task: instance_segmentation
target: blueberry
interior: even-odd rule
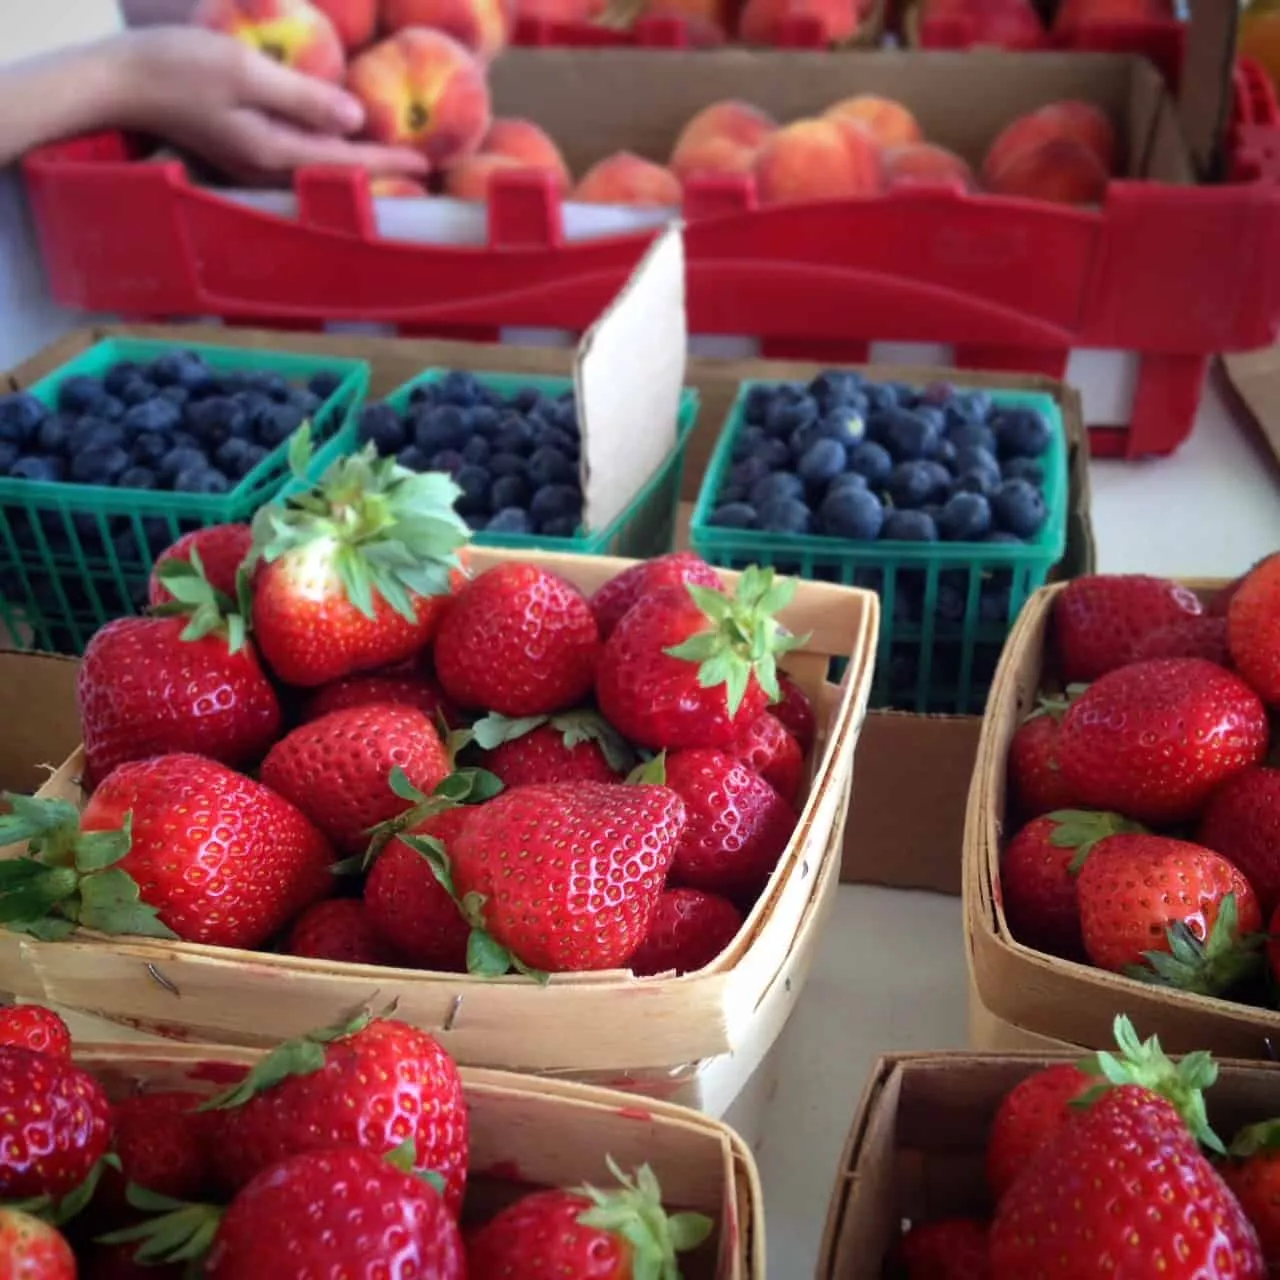
[[[257,442],[269,449],[277,447],[285,442],[302,426],[304,419],[302,413],[293,405],[275,402],[263,407],[252,415],[253,432]]]
[[[411,406],[423,406],[434,405],[439,402],[438,392],[439,384],[434,382],[416,384],[409,392],[409,402]]]
[[[512,507],[524,508],[527,504],[530,496],[530,488],[523,476],[516,474],[503,474],[494,479],[490,495],[493,508],[497,510]]]
[[[855,371],[830,369],[815,376],[808,384],[808,392],[825,411],[836,405],[845,403],[855,396],[860,394],[863,383],[863,377]]]
[[[747,489],[771,473],[773,469],[763,458],[756,456],[749,456],[733,464],[728,473],[729,484]]]
[[[244,389],[257,392],[276,403],[283,403],[288,400],[290,389],[288,382],[279,374],[268,371],[254,371],[241,375]]]
[[[957,453],[955,445],[949,440],[944,438],[939,441],[933,458],[951,471],[955,468]]]
[[[12,442],[6,441],[0,441],[0,475],[6,475],[10,468],[20,455],[19,446]]]
[[[71,429],[66,419],[51,415],[40,424],[35,435],[35,443],[44,453],[60,453],[67,447]],[[17,449],[17,445],[12,446]]]
[[[341,385],[343,378],[342,374],[332,370],[322,370],[310,377],[307,383],[307,389],[322,400],[326,400],[334,394]]]
[[[539,432],[537,439],[538,446],[554,448],[572,459],[576,459],[580,452],[580,443],[578,438],[558,428],[548,427]]]
[[[318,413],[322,406],[322,399],[312,392],[304,388],[290,387],[287,402],[303,414],[304,418],[312,418]]]
[[[753,527],[757,516],[756,509],[747,502],[729,502],[721,505],[714,509],[709,518],[709,524],[719,527],[745,529]]]
[[[533,529],[528,513],[522,507],[507,507],[497,511],[485,525],[485,531],[506,534],[530,534]]]
[[[748,496],[747,492],[742,486],[734,485],[723,485],[717,497],[717,506],[735,502],[745,502]]]
[[[171,385],[161,388],[157,394],[157,399],[171,403],[182,409],[191,399],[191,393],[187,388],[179,385]]]
[[[791,465],[792,454],[787,441],[776,437],[765,437],[756,448],[752,456],[760,458],[770,470],[785,469]]]
[[[121,474],[128,470],[130,463],[129,455],[120,446],[106,443],[92,445],[75,453],[70,463],[70,478],[78,483],[97,485],[113,485]]]
[[[126,442],[126,434],[120,425],[95,418],[86,417],[81,419],[69,434],[66,445],[66,451],[73,456],[93,446],[114,447],[123,447]]]
[[[128,407],[144,403],[158,396],[158,389],[155,384],[142,377],[135,377],[126,382],[119,392],[118,398]]]
[[[794,431],[787,440],[789,446],[791,457],[797,460],[805,453],[812,444],[822,437],[819,420],[814,420],[803,424]]]
[[[755,450],[762,441],[769,438],[761,427],[753,425],[745,425],[740,428],[734,439],[732,447],[732,459],[736,462],[752,456]]]
[[[142,368],[137,362],[126,360],[116,363],[107,371],[102,380],[102,385],[106,392],[114,396],[118,396],[122,388],[132,379],[142,374]]]
[[[1025,480],[1039,488],[1043,488],[1045,477],[1045,471],[1042,463],[1036,459],[1025,457],[1015,457],[1007,460],[1003,466],[1003,474],[1005,479],[1020,479]]]
[[[991,623],[1008,621],[1011,601],[1011,593],[1009,585],[1005,584],[984,583],[979,598],[979,616],[981,621]]]
[[[750,387],[743,401],[742,413],[744,422],[751,425],[762,426],[775,397],[773,388],[762,385],[755,385]]]
[[[421,408],[415,415],[413,422],[415,443],[427,453],[435,453],[445,449],[459,449],[465,445],[468,435],[462,410],[451,403]]]
[[[204,453],[204,447],[201,441],[193,434],[187,431],[177,431],[168,436],[169,449],[185,448],[194,449]]]
[[[215,448],[229,438],[247,436],[252,428],[248,410],[234,398],[222,396],[213,396],[189,404],[183,416],[183,424],[192,436],[210,448]]]
[[[420,473],[430,471],[431,467],[430,459],[417,445],[412,445],[398,452],[397,459],[400,465],[411,471]]]
[[[946,477],[940,488],[936,465],[925,461],[907,461],[895,466],[886,484],[886,489],[895,507],[901,509],[921,508],[944,488],[950,477]]]
[[[1000,465],[993,453],[979,445],[965,445],[957,447],[954,467],[958,474],[973,470],[980,470],[988,472],[998,477],[1000,473]]]
[[[937,541],[938,532],[933,518],[924,512],[905,510],[893,510],[887,514],[881,532],[881,541],[917,541],[930,542]]]
[[[499,452],[525,455],[534,449],[535,437],[533,426],[525,419],[515,414],[507,413],[500,418],[499,426],[493,441],[495,451]]]
[[[848,466],[852,471],[864,476],[870,484],[878,486],[886,482],[893,468],[893,460],[889,452],[880,444],[865,439],[848,452]]]
[[[894,410],[884,415],[881,431],[882,441],[899,462],[933,457],[938,444],[938,432],[935,426],[922,412],[915,410]]]
[[[812,514],[806,503],[794,498],[776,498],[761,505],[758,512],[759,527],[768,532],[784,534],[808,534],[812,527]]]
[[[1006,530],[997,529],[989,532],[982,540],[986,543],[1013,544],[1022,544],[1024,540],[1015,534],[1011,533]]]
[[[239,476],[231,477],[237,479],[247,476],[251,473],[264,461],[270,456],[270,452],[262,446],[250,443],[245,448],[242,465],[243,469]]]
[[[168,398],[158,397],[136,404],[127,409],[119,424],[128,438],[148,432],[170,432],[175,430],[185,421],[182,409]]]
[[[495,477],[504,476],[515,476],[524,477],[527,470],[527,463],[525,459],[516,454],[503,452],[492,454],[488,461],[489,470]]]
[[[988,427],[979,422],[961,422],[956,425],[948,428],[947,437],[959,450],[969,447],[980,448],[994,456],[996,449],[996,434]]]
[[[749,502],[758,509],[774,501],[803,498],[805,492],[804,483],[796,473],[781,471],[766,476],[751,487],[749,491]]]
[[[1034,537],[1043,526],[1047,518],[1047,509],[1042,495],[1038,489],[1026,480],[1015,479],[1005,481],[990,501],[995,522],[998,527],[1025,539]]]
[[[46,407],[33,396],[24,391],[0,396],[0,439],[22,446],[29,442],[39,426],[48,414]]]
[[[821,435],[836,441],[847,449],[851,449],[864,440],[866,433],[865,417],[859,412],[845,407],[838,407],[827,412],[817,425]]]
[[[965,423],[974,424],[983,424],[991,415],[992,403],[989,393],[981,390],[967,389],[956,391],[944,407],[947,424],[949,428]]]
[[[137,465],[149,468],[155,466],[173,447],[170,441],[161,435],[151,433],[135,438],[130,448],[131,459]]]
[[[473,373],[467,371],[455,370],[446,374],[440,381],[438,393],[443,403],[461,406],[471,406],[484,400],[484,391]],[[531,388],[524,388],[518,395],[525,395],[530,392],[535,397],[539,394]]]
[[[550,485],[561,485],[577,479],[577,470],[565,455],[554,448],[543,447],[536,450],[528,460],[528,475],[535,487]]]
[[[870,410],[879,415],[897,408],[899,404],[897,388],[893,384],[873,383],[866,383],[863,390]]]
[[[547,484],[537,489],[529,505],[529,513],[534,522],[540,525],[549,520],[564,516],[571,516],[576,520],[580,518],[582,502],[581,495],[574,486],[560,484]]]
[[[763,424],[770,435],[788,438],[800,427],[817,419],[818,411],[816,403],[808,395],[801,395],[793,398],[778,397],[770,404],[766,412]]]
[[[370,403],[361,410],[358,421],[358,438],[361,443],[373,443],[378,453],[383,456],[397,455],[407,445],[407,429],[398,412],[387,403]]]
[[[878,538],[884,519],[884,509],[878,497],[866,489],[847,485],[830,491],[820,507],[819,516],[823,532],[830,536],[859,541],[870,541]]]
[[[432,455],[429,464],[429,469],[454,475],[465,464],[460,451],[453,449],[444,449]]]
[[[75,414],[91,412],[100,401],[104,399],[107,393],[102,380],[95,377],[81,375],[67,378],[58,387],[56,400],[58,409],[66,413]]]
[[[125,413],[126,405],[122,400],[114,396],[106,396],[94,406],[94,415],[107,421],[119,421]]]
[[[482,437],[488,442],[498,432],[502,419],[497,409],[490,405],[476,405],[467,414],[470,431]]]
[[[168,484],[174,485],[178,476],[185,473],[208,470],[208,461],[205,454],[197,449],[179,447],[170,449],[160,460],[158,470],[160,474]]]
[[[843,445],[833,439],[823,438],[817,440],[804,452],[797,465],[797,473],[805,483],[816,487],[825,485],[844,470],[848,456]]]
[[[846,488],[864,490],[869,488],[866,477],[856,472],[844,472],[831,480],[826,489],[826,494],[829,495],[837,490]]]
[[[19,458],[10,466],[8,473],[11,478],[34,481],[51,482],[61,481],[65,474],[65,465],[59,457],[27,455]]]
[[[1001,482],[999,475],[993,476],[988,472],[980,470],[974,470],[958,475],[950,487],[951,494],[966,493],[979,494],[988,499],[995,493]]]
[[[159,482],[155,472],[147,467],[134,465],[125,470],[117,479],[117,487],[129,489],[155,489]]]
[[[152,362],[147,372],[152,381],[162,387],[181,387],[192,393],[207,393],[215,382],[215,374],[202,356],[190,350],[163,353]]]
[[[246,463],[250,450],[257,447],[240,438],[232,437],[219,446],[213,456],[214,463],[221,472],[229,477],[238,478],[243,477],[249,468]]]
[[[228,492],[230,487],[227,477],[205,465],[185,469],[177,474],[172,484],[176,491],[197,494],[222,494]]]
[[[953,628],[963,622],[967,609],[967,592],[951,583],[940,583],[935,599],[935,616],[941,623],[948,624]]]
[[[491,477],[486,469],[477,465],[467,463],[459,467],[454,476],[455,481],[462,491],[457,503],[459,511],[475,510],[481,506],[487,511],[489,504],[489,492],[491,485]]]
[[[490,456],[490,447],[488,441],[482,436],[476,434],[466,444],[460,452],[466,462],[473,464],[484,464]]]
[[[1048,449],[1051,438],[1051,429],[1047,420],[1036,410],[1029,407],[1017,406],[999,409],[993,417],[992,424],[995,430],[999,454],[1003,458],[1021,457],[1034,458],[1040,457]]]
[[[957,541],[977,541],[984,537],[991,527],[991,509],[986,497],[976,493],[960,492],[951,496],[944,505],[937,522],[939,532],[944,540]]]

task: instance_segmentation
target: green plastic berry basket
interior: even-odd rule
[[[574,537],[475,532],[471,540],[478,545],[528,551],[541,550],[583,555],[612,556],[641,559],[662,554],[672,548],[688,441],[697,421],[700,400],[696,389],[685,388],[681,393],[675,448],[622,512],[604,529],[590,532],[580,529]],[[571,377],[477,372],[472,376],[482,386],[508,399],[525,389],[533,389],[553,398],[573,389]],[[443,380],[452,371],[433,367],[395,389],[384,401],[402,415],[408,410],[414,388]],[[343,432],[343,451],[350,452],[357,448],[356,425]]]
[[[771,565],[788,574],[878,591],[881,598],[881,625],[871,705],[921,713],[980,714],[1005,640],[1026,599],[1042,585],[1065,551],[1068,508],[1067,445],[1060,408],[1050,395],[983,388],[996,406],[1026,406],[1039,411],[1051,425],[1051,444],[1042,458],[1047,519],[1035,539],[1022,544],[955,542],[855,542],[826,536],[778,534],[713,526],[709,520],[730,468],[736,438],[744,423],[746,401],[753,388],[786,385],[772,380],[742,382],[714,449],[693,513],[690,536],[691,547],[712,564],[738,570],[752,563]]]
[[[289,480],[288,440],[275,449],[229,492],[217,495],[106,487],[66,482],[34,482],[0,476],[0,621],[23,647],[78,654],[101,624],[145,608],[148,577],[156,556],[182,534],[209,525],[248,520],[259,506],[275,497]],[[120,361],[147,362],[178,349],[201,356],[216,373],[276,374],[295,384],[327,371],[341,380],[311,419],[316,448],[309,474],[318,474],[340,447],[340,437],[367,393],[370,371],[365,361],[211,345],[110,338],[97,343],[25,390],[52,408],[64,380],[79,376],[100,377]]]

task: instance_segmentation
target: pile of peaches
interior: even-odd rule
[[[934,20],[958,20],[964,23],[974,44],[1024,50],[1047,48],[1085,26],[1104,27],[1169,21],[1174,16],[1171,0],[1060,0],[1047,27],[1032,0],[920,0],[919,14],[922,24]]]

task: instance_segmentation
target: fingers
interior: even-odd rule
[[[346,135],[356,132],[364,123],[364,110],[359,101],[340,87],[293,70],[256,51],[248,50],[243,64],[241,89],[242,103],[271,113],[299,128],[332,135]]]
[[[425,157],[412,150],[353,141],[327,134],[310,132],[254,112],[239,112],[234,138],[224,139],[224,149],[234,152],[234,167],[239,170],[286,177],[301,166],[322,166],[364,167],[374,175],[421,176],[429,170]]]

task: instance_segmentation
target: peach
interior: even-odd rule
[[[370,179],[370,193],[379,198],[399,198],[424,197],[429,194],[425,186],[415,180],[399,176],[388,175]]]
[[[1083,23],[1129,23],[1167,20],[1172,17],[1171,6],[1163,0],[1062,0],[1054,19],[1054,30],[1060,32]]]
[[[754,166],[758,197],[762,204],[786,203],[873,194],[883,190],[884,174],[881,152],[872,136],[860,126],[840,118],[801,119],[776,131],[763,143]]]
[[[307,0],[199,0],[190,17],[193,23],[232,36],[293,69],[325,80],[340,81],[346,67],[342,43],[331,19]]]
[[[923,133],[911,112],[903,105],[893,100],[867,94],[850,97],[834,104],[823,113],[827,118],[836,117],[850,120],[863,126],[882,147],[903,146],[923,141]]]
[[[711,105],[692,117],[678,137],[671,155],[670,166],[678,176],[685,177],[692,173],[744,173],[750,171],[761,143],[778,127],[770,116],[747,103],[736,100],[726,100]]]
[[[532,21],[573,24],[584,23],[598,15],[600,7],[594,0],[516,0],[516,18]]]
[[[764,45],[776,45],[782,43],[788,18],[804,16],[816,18],[821,25],[824,42],[830,44],[845,43],[856,34],[859,24],[859,12],[856,0],[747,0],[739,19],[738,36],[744,43]]]
[[[884,157],[886,177],[889,186],[948,185],[970,190],[975,186],[972,170],[962,158],[946,148],[927,143],[917,143],[886,150]]]
[[[545,169],[557,176],[562,186],[567,189],[571,182],[568,168],[559,149],[551,138],[536,124],[522,118],[499,118],[494,120],[479,149],[481,155],[511,160],[523,168]]]
[[[978,45],[1017,49],[1031,49],[1043,47],[1046,42],[1046,31],[1043,23],[1029,0],[926,0],[920,13],[924,21],[934,18],[963,19],[971,39]]]
[[[1036,199],[1065,204],[1098,204],[1104,199],[1109,175],[1093,150],[1075,138],[1060,136],[1048,138],[1010,153],[993,166],[989,157],[983,173],[988,187],[993,193]]]
[[[346,84],[365,106],[368,134],[379,142],[416,148],[435,166],[444,168],[476,150],[490,125],[490,98],[485,69],[464,47],[443,32],[410,27],[377,44],[351,62]]]
[[[626,205],[642,208],[675,207],[682,203],[682,190],[680,182],[670,169],[642,158],[630,152],[623,151],[614,154],[598,162],[587,171],[574,189],[570,198],[575,201],[588,203]]]
[[[509,40],[515,17],[514,0],[382,0],[382,20],[384,28],[392,33],[409,28],[428,28],[443,31],[480,57],[490,59],[503,49]]]
[[[727,44],[727,27],[717,13],[699,11],[697,7],[677,0],[647,0],[644,11],[644,17],[679,18],[683,23],[687,47],[697,49],[720,48]]]
[[[536,171],[541,166],[533,166],[505,155],[480,153],[467,158],[448,170],[445,176],[445,193],[459,199],[481,201],[487,198],[491,177],[498,172],[523,172]],[[569,182],[568,175],[553,172],[557,187],[562,194],[568,190]]]
[[[372,41],[376,33],[378,0],[311,0],[312,4],[329,16],[347,52],[354,53]]]
[[[999,134],[988,151],[983,166],[983,180],[988,185],[995,185],[993,175],[1019,153],[1054,140],[1074,141],[1091,151],[1105,173],[1115,171],[1117,144],[1115,130],[1104,113],[1091,103],[1069,100],[1054,103],[1016,119]]]

